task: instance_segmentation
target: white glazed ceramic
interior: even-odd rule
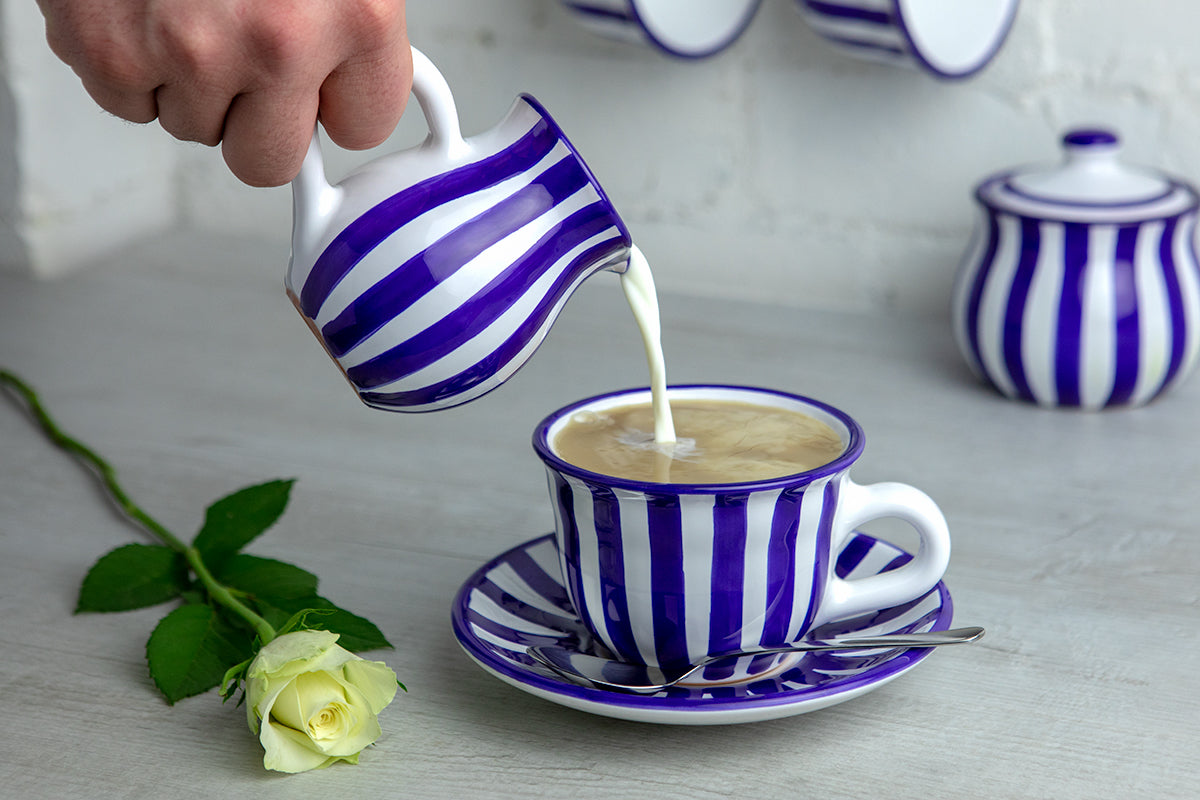
[[[1105,129],[1078,129],[1063,136],[1064,159],[1061,164],[1002,172],[984,180],[975,191],[982,216],[960,267],[953,298],[954,329],[957,342],[971,368],[1007,396],[1051,407],[1098,408],[1142,405],[1182,379],[1194,365],[1200,346],[1200,279],[1194,242],[1198,202],[1196,191],[1187,184],[1156,171],[1124,165],[1119,159],[1119,137]]]
[[[576,286],[599,269],[625,270],[632,242],[627,229],[583,160],[544,108],[533,98],[522,94],[497,128],[464,140],[453,98],[443,77],[425,55],[413,50],[414,92],[431,130],[421,146],[387,155],[360,167],[334,187],[326,180],[316,134],[294,186],[294,221],[292,256],[285,282],[289,296],[365,404],[396,411],[431,411],[467,402],[495,388],[517,370],[536,349]]]
[[[832,406],[796,395],[753,387],[701,385],[669,387],[671,401],[741,402],[799,412],[828,424],[842,440],[843,452],[829,463],[804,472],[767,479],[716,484],[653,483],[602,475],[573,465],[556,455],[553,441],[574,415],[651,401],[649,389],[625,390],[580,401],[554,412],[536,427],[532,445],[546,467],[565,586],[574,608],[593,635],[621,661],[674,668],[693,665],[707,657],[750,648],[793,643],[821,624],[876,608],[899,605],[926,594],[942,578],[950,556],[950,538],[945,519],[935,503],[919,489],[897,482],[857,485],[848,474],[864,448],[864,432],[850,416]],[[860,580],[843,580],[834,573],[835,554],[859,525],[887,516],[905,521],[920,536],[919,556],[898,570]],[[773,653],[713,663],[688,681],[716,684],[767,672],[782,660]]]
[[[797,0],[799,8],[812,28],[840,50],[857,57],[918,68],[939,78],[956,79],[968,77],[979,71],[996,55],[1010,31],[1020,0]]]
[[[455,600],[452,615],[454,633],[465,653],[487,672],[518,689],[560,705],[603,716],[649,723],[695,725],[710,725],[757,722],[811,712],[850,700],[892,682],[932,654],[934,648],[808,653],[767,676],[757,676],[754,681],[714,686],[676,686],[651,696],[625,694],[574,684],[534,661],[525,651],[532,644],[554,644],[590,653],[587,634],[569,602],[559,572],[559,556],[552,536],[543,536],[515,547],[485,564],[462,585]],[[948,629],[953,617],[953,602],[945,584],[941,583],[918,600],[895,607],[873,609],[860,616],[819,627],[813,636],[872,635]],[[842,544],[836,559],[836,574],[851,581],[894,570],[912,557],[897,547],[859,532]]]
[[[761,0],[562,0],[563,4],[585,28],[607,37],[640,44],[649,44],[673,56],[696,58],[713,55],[732,44],[746,28],[756,12]]]

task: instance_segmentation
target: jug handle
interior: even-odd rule
[[[425,146],[432,149],[446,159],[455,159],[464,155],[469,148],[461,134],[460,123],[453,95],[446,80],[429,58],[416,48],[412,48],[413,74],[413,94],[417,99],[430,130]]]
[[[318,132],[315,128],[313,136],[300,170],[293,182],[293,252],[310,253],[343,199],[342,187],[331,185],[326,177]],[[448,83],[430,59],[414,47],[412,51],[413,71],[412,92],[420,105],[430,132],[423,146],[448,161],[464,156],[470,148],[462,136],[455,102]]]

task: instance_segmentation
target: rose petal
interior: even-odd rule
[[[353,717],[353,725],[348,729],[344,738],[340,741],[323,741],[318,743],[326,754],[332,756],[348,756],[359,752],[376,741],[382,734],[382,729],[376,716],[370,714],[364,700],[359,696],[359,704],[356,709],[352,703],[349,710]]]
[[[294,679],[287,689],[280,693],[272,713],[275,718],[300,731],[306,730],[312,719],[321,709],[332,704],[346,703],[347,698],[344,688],[328,673],[305,673]],[[280,705],[286,700],[292,704],[286,712],[289,716],[280,713]]]
[[[247,674],[270,673],[278,673],[283,669],[305,664],[309,661],[319,657],[336,645],[338,635],[329,631],[311,630],[304,630],[283,635],[276,638],[263,647],[256,656],[249,669]]]
[[[305,727],[305,711],[294,681],[287,684],[278,694],[272,706],[263,717],[265,719],[269,718],[274,722],[297,731],[303,731]]]
[[[348,662],[342,666],[342,674],[346,681],[358,689],[363,695],[368,703],[373,714],[377,714],[393,700],[397,692],[397,677],[394,671],[383,662],[360,660]]]
[[[260,720],[268,717],[279,693],[296,677],[307,672],[338,671],[345,663],[362,659],[335,644],[339,635],[326,631],[305,630],[286,634],[275,639],[259,651],[248,670],[246,684],[248,725],[257,733]],[[288,656],[294,657],[292,661],[280,660]]]
[[[324,751],[330,746],[337,746],[346,740],[358,726],[359,715],[345,702],[334,702],[319,709],[309,717],[306,728],[306,733],[314,743]]]
[[[339,759],[312,749],[312,744],[307,736],[267,719],[261,726],[260,741],[264,749],[263,763],[265,768],[286,773],[296,773],[325,767]]]
[[[264,765],[277,771],[296,772],[323,767],[338,759],[357,763],[359,751],[378,740],[383,732],[375,715],[393,700],[397,690],[396,675],[384,662],[367,662],[336,644],[337,635],[326,631],[298,631],[278,637],[259,651],[248,670],[246,683],[249,727],[257,731],[264,748]]]

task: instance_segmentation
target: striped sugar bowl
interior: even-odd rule
[[[364,403],[380,409],[410,412],[432,411],[468,402],[499,386],[532,356],[576,286],[600,269],[625,270],[632,242],[626,227],[586,164],[545,109],[527,94],[519,97],[504,120],[492,130],[464,140],[450,88],[429,59],[414,49],[413,90],[431,131],[422,145],[375,159],[333,186],[327,181],[316,134],[293,188],[294,222],[291,260],[285,280],[288,295]]]
[[[1092,409],[1143,405],[1183,379],[1200,353],[1200,281],[1194,240],[1198,205],[1197,192],[1188,184],[1151,170],[1127,166],[1118,159],[1119,139],[1111,130],[1075,129],[1064,136],[1065,161],[1060,165],[1002,172],[983,181],[975,191],[981,217],[959,270],[952,302],[955,338],[970,367],[1006,396],[1047,406]]]
[[[798,7],[812,28],[841,51],[860,58],[913,67],[939,78],[960,79],[973,75],[989,63],[1001,48],[1014,22],[1019,0],[797,0]]]
[[[670,55],[686,58],[699,58],[713,55],[731,45],[749,24],[762,0],[562,0],[563,5],[582,26],[600,35],[637,44],[651,45]]]
[[[679,666],[753,645],[776,645],[794,642],[815,626],[917,601],[937,584],[949,563],[950,541],[945,519],[929,496],[901,483],[855,484],[847,473],[863,451],[863,430],[846,413],[820,402],[792,394],[750,387],[701,385],[670,387],[669,399],[744,403],[798,411],[828,424],[842,438],[843,453],[828,464],[806,472],[764,480],[718,484],[647,483],[598,474],[566,462],[556,454],[554,440],[578,413],[601,413],[610,408],[650,402],[649,389],[628,390],[583,400],[549,415],[535,430],[533,446],[546,467],[563,582],[570,600],[590,633],[623,661],[661,666]],[[834,556],[860,524],[882,517],[896,517],[912,525],[922,540],[917,556],[900,567],[870,577],[848,580],[834,573]],[[786,666],[794,656],[759,655],[722,660],[705,668],[697,684],[747,680]]]

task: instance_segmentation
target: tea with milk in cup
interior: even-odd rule
[[[562,460],[586,470],[614,477],[650,483],[718,484],[763,480],[809,471],[836,459],[844,450],[844,442],[828,424],[795,410],[737,401],[690,399],[671,402],[677,442],[668,445],[655,442],[653,407],[649,404],[633,404],[600,411],[576,412],[553,440],[553,450]]]

